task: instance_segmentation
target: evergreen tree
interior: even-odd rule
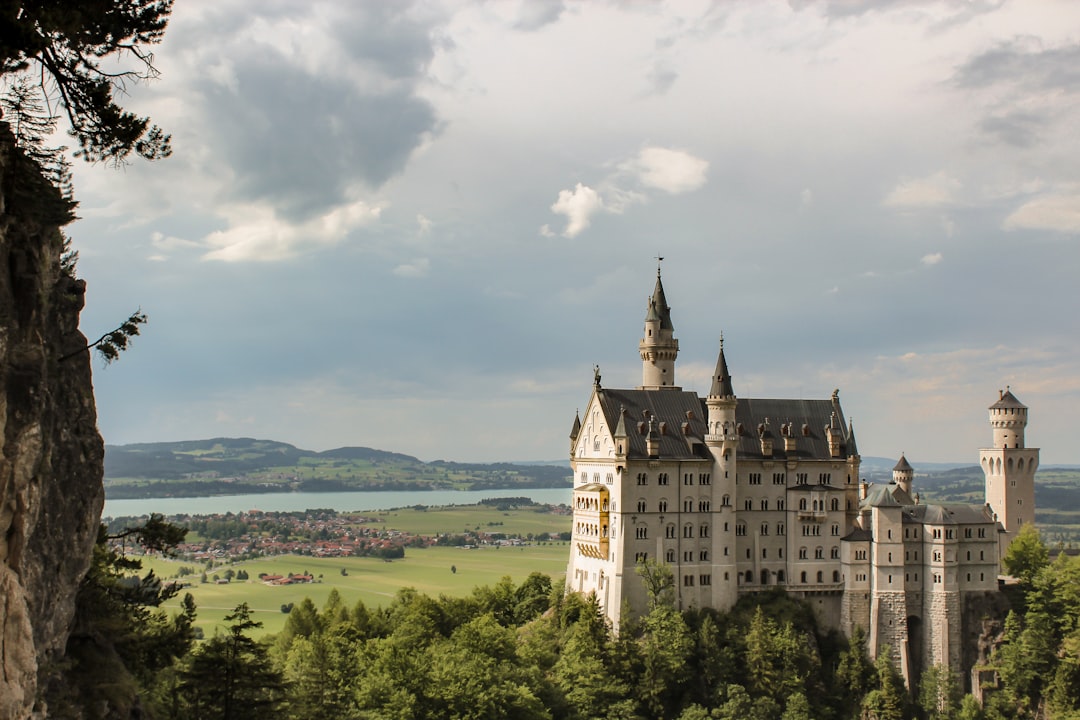
[[[246,603],[241,603],[224,619],[230,624],[226,633],[216,635],[196,649],[187,660],[179,675],[178,693],[183,717],[192,720],[265,720],[278,717],[284,690],[284,684],[281,674],[273,668],[266,649],[251,638],[247,633],[263,624],[251,619],[251,611]]]

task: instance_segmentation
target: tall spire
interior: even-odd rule
[[[734,397],[734,393],[724,351],[723,342],[723,336],[721,333],[720,342],[720,349],[718,358],[709,395],[717,397]]]
[[[658,262],[656,283],[652,294],[649,299],[646,317],[646,322],[653,321],[659,321],[661,330],[668,330],[673,331],[673,326],[670,314],[670,307],[668,306],[662,283],[660,266]],[[662,261],[662,256],[657,260]]]
[[[643,381],[639,389],[678,389],[675,385],[675,363],[678,352],[678,340],[674,337],[670,311],[664,291],[659,262],[664,258],[657,256],[658,263],[656,283],[652,294],[649,299],[644,325],[644,335],[639,344],[639,351],[643,364]]]

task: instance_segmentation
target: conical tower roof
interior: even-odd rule
[[[909,472],[913,471],[913,469],[906,459],[905,455],[902,453],[901,457],[893,469],[894,472],[900,471],[903,472]]]
[[[1000,393],[999,401],[991,405],[989,409],[1012,408],[1020,408],[1027,409],[1027,406],[1023,405],[1011,392],[1010,388],[1007,386],[1005,391]]]
[[[725,397],[734,397],[734,393],[723,347],[723,339],[721,335],[720,350],[709,394],[710,396]]]
[[[653,293],[649,300],[646,318],[646,322],[653,321],[659,321],[661,329],[673,330],[673,325],[671,320],[670,309],[667,303],[662,283],[659,266],[658,268],[656,282]]]

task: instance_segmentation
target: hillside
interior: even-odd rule
[[[360,490],[473,490],[517,488],[571,487],[569,465],[496,463],[492,464],[470,464],[441,461],[426,463],[412,456],[363,447],[348,447],[319,452],[301,449],[286,443],[248,438],[218,438],[193,441],[106,446],[105,458],[105,485],[108,498],[172,497],[296,491],[322,492]]]

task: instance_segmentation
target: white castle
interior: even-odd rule
[[[707,397],[677,387],[674,369],[679,348],[659,271],[638,349],[643,365],[642,386],[628,390],[602,388],[598,367],[585,413],[576,415],[570,437],[574,513],[572,547],[565,581],[569,590],[595,594],[607,618],[617,628],[623,612],[639,615],[647,609],[646,587],[634,570],[640,561],[654,560],[668,565],[674,575],[676,607],[730,609],[741,595],[779,587],[811,604],[821,624],[851,634],[857,625],[865,629],[872,658],[887,644],[907,681],[914,682],[923,668],[938,664],[965,671],[975,662],[963,647],[973,645],[980,608],[998,594],[999,559],[1023,522],[1034,522],[1034,476],[1040,452],[1023,444],[1028,410],[1007,390],[990,409],[994,446],[979,452],[986,480],[985,506],[923,504],[913,488],[913,469],[902,455],[889,485],[860,482],[860,458],[851,424],[845,422],[837,390],[827,400],[737,398],[722,344]]]

